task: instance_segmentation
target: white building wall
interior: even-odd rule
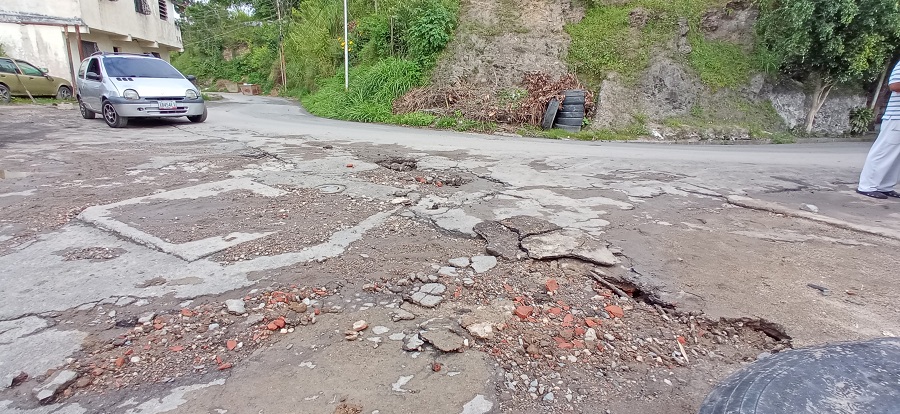
[[[0,44],[10,57],[26,61],[40,68],[47,68],[52,76],[62,77],[71,81],[71,79],[62,27],[50,26],[24,25],[5,23],[0,23]],[[78,57],[76,50],[72,60],[77,61]]]

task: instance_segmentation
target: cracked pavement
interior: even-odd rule
[[[16,388],[0,388],[0,410],[13,413],[332,412],[341,393],[358,399],[368,412],[421,412],[420,398],[435,412],[511,412],[498,399],[498,367],[488,355],[473,351],[440,356],[459,376],[440,376],[411,367],[414,360],[351,347],[348,341],[326,346],[319,340],[359,319],[390,325],[386,310],[403,300],[374,298],[375,309],[357,305],[303,333],[294,332],[248,356],[247,363],[228,371],[215,371],[94,395],[78,395],[41,407],[29,394],[48,370],[61,368],[110,328],[109,311],[132,315],[245,296],[247,290],[281,283],[320,286],[339,281],[347,300],[364,293],[363,284],[457,258],[484,255],[484,242],[475,233],[479,222],[531,215],[610,243],[623,263],[615,268],[617,279],[637,287],[660,305],[714,319],[754,319],[777,325],[799,346],[900,334],[895,268],[900,240],[840,228],[783,214],[737,207],[726,200],[729,195],[747,196],[798,210],[801,204],[815,204],[823,216],[900,232],[900,204],[855,197],[852,189],[868,148],[864,143],[743,147],[593,143],[479,135],[341,122],[312,117],[289,100],[228,94],[224,101],[211,103],[208,122],[144,121],[122,130],[109,129],[100,121],[82,120],[74,110],[26,106],[0,108],[0,252],[0,377],[6,381],[24,371],[31,379]],[[416,171],[400,173],[378,164],[393,157],[416,160]],[[239,219],[229,218],[230,205],[225,200],[262,206]],[[71,259],[73,251],[98,247],[115,253],[95,259]],[[275,380],[296,375],[300,359],[320,368],[304,370],[305,386]],[[392,389],[391,384],[409,373],[417,399]],[[609,404],[614,413],[636,403],[624,397]],[[810,282],[829,287],[830,297],[806,286]],[[647,402],[643,412],[665,412],[665,407]],[[461,185],[435,185],[454,179]],[[357,366],[370,368],[355,376]]]

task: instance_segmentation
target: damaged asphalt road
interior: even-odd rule
[[[408,413],[456,413],[581,411],[588,406],[612,412],[694,412],[714,383],[762,354],[794,347],[899,334],[895,276],[899,204],[864,200],[851,194],[866,145],[725,147],[590,143],[473,135],[316,119],[285,99],[232,95],[212,105],[208,122],[147,121],[119,131],[78,117],[76,111],[34,106],[0,107],[0,130],[27,125],[34,139],[0,140],[0,410],[12,413],[195,413],[199,412]],[[882,235],[728,203],[728,196],[750,197],[799,211],[801,204],[815,205],[820,215],[889,231]]]

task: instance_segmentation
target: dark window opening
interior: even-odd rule
[[[116,53],[120,53],[120,50],[122,50],[118,47],[113,47],[113,52]]]
[[[159,10],[159,15],[160,19],[165,20],[167,20],[168,15],[167,2],[166,0],[158,0]]]
[[[147,0],[134,0],[135,6],[135,11],[138,13],[142,14],[147,15],[151,14],[151,12],[149,4]]]
[[[99,76],[101,73],[100,69],[99,60],[95,58],[91,59],[87,69],[87,72],[91,72]]]
[[[99,51],[99,48],[96,42],[86,41],[81,41],[81,47],[83,56],[89,56],[94,53]]]
[[[157,52],[151,52],[152,55],[157,58],[161,58],[161,55]]]

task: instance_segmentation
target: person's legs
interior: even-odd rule
[[[881,131],[869,153],[861,175],[858,190],[862,192],[890,192],[900,179],[900,120],[890,120],[883,122]]]

